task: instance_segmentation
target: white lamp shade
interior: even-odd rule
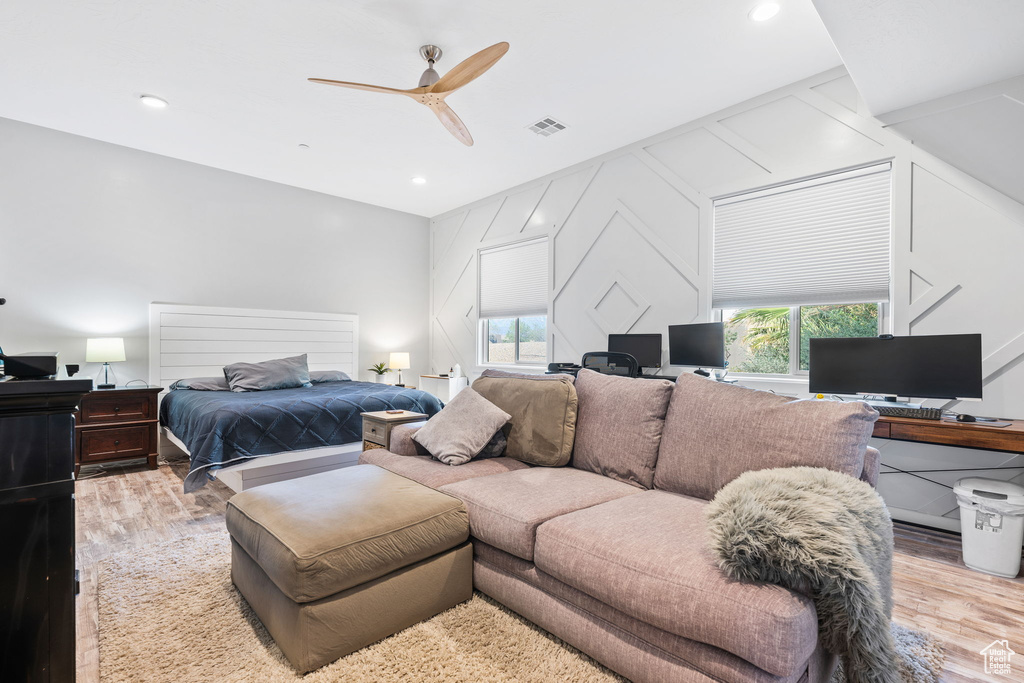
[[[407,352],[390,352],[389,368],[397,370],[408,369],[411,367],[410,362],[410,354]]]
[[[110,362],[122,362],[126,360],[123,338],[91,338],[87,339],[86,358],[86,362],[97,362],[101,363]]]

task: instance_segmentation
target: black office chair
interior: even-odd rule
[[[603,374],[624,376],[634,378],[640,375],[640,367],[638,362],[632,354],[617,352],[601,351],[584,353],[581,363],[583,368],[592,370]]]

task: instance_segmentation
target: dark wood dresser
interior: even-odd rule
[[[74,681],[75,675],[74,480],[74,411],[81,398],[91,389],[92,380],[0,380],[0,680],[39,683]]]
[[[75,448],[75,476],[83,465],[147,458],[149,469],[157,469],[158,433],[157,395],[163,390],[159,387],[140,386],[109,389],[96,389],[83,398],[77,417]]]

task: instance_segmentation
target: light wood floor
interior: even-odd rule
[[[947,662],[944,682],[1024,680],[1024,579],[1005,580],[969,570],[961,562],[958,535],[897,524],[894,569],[895,621],[914,628],[927,630],[945,643]],[[80,569],[81,591],[77,603],[78,651],[78,683],[99,682],[97,611],[97,562],[111,554],[154,543],[223,529],[225,504],[232,492],[220,482],[213,482],[194,494],[182,494],[182,483],[187,470],[187,459],[161,459],[161,467],[153,472],[140,465],[84,469],[76,488],[77,510],[77,565]],[[1014,677],[985,677],[979,651],[996,639],[1008,639],[1011,647],[1021,654],[1013,660]]]

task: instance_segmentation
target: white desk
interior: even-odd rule
[[[437,375],[421,375],[419,388],[438,397],[442,401],[447,403],[460,391],[464,388],[468,387],[469,383],[468,377],[464,376],[460,377],[444,377]]]

